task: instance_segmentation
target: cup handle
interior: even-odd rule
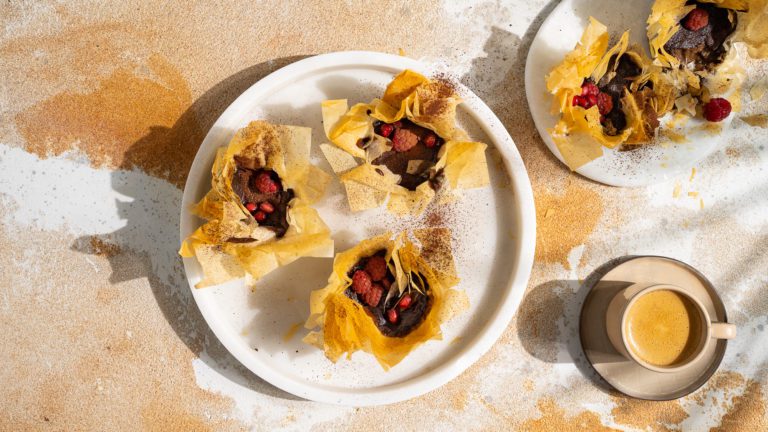
[[[734,324],[726,323],[711,323],[711,337],[717,339],[731,339],[735,338],[736,334],[736,327]]]

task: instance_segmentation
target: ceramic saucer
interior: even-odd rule
[[[587,358],[595,370],[603,379],[620,392],[636,398],[651,400],[668,400],[680,398],[698,389],[712,376],[719,366],[726,350],[727,340],[718,340],[709,346],[703,356],[684,371],[673,373],[663,373],[651,371],[622,356],[615,350],[607,336],[605,325],[605,314],[609,302],[618,291],[637,282],[650,282],[671,284],[685,288],[702,302],[712,319],[719,322],[727,322],[725,307],[711,283],[699,272],[685,263],[669,258],[653,256],[640,256],[630,258],[613,267],[594,284],[584,301],[581,312],[579,330],[582,347]]]

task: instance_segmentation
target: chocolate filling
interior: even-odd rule
[[[417,328],[423,321],[431,305],[430,289],[425,279],[424,281],[425,287],[422,289],[423,293],[414,288],[409,287],[403,290],[403,295],[394,295],[386,302],[387,291],[386,287],[377,304],[373,306],[366,304],[362,297],[355,293],[351,286],[345,290],[345,295],[359,303],[366,311],[382,334],[389,337],[404,337]],[[360,260],[348,273],[351,279],[356,270],[364,270],[369,257]],[[387,312],[393,308],[397,310],[398,318],[396,322],[392,323],[387,318]],[[407,308],[400,308],[398,304],[405,295],[410,295],[411,301]],[[388,268],[385,278],[391,285],[396,279]],[[373,255],[383,257],[387,254],[384,249]]]
[[[430,186],[434,189],[438,189],[442,182],[443,176],[441,171],[434,170],[434,166],[438,159],[438,153],[444,141],[433,132],[406,119],[390,124],[377,121],[373,124],[377,134],[392,139],[400,128],[406,131],[410,138],[418,141],[414,146],[406,151],[401,152],[394,149],[385,152],[372,161],[372,165],[384,165],[391,171],[401,177],[400,185],[412,191],[426,181],[430,181]],[[409,161],[424,161],[415,172],[408,173]],[[388,135],[381,130],[384,125],[390,125],[393,129]],[[433,146],[427,146],[425,140],[431,136],[435,139]]]
[[[288,228],[287,215],[288,205],[295,195],[292,189],[284,190],[279,176],[272,170],[256,168],[251,168],[251,164],[236,157],[237,167],[232,180],[232,188],[245,207],[250,203],[255,206],[255,210],[251,211],[251,215],[256,218],[258,224],[273,230],[278,238],[284,236]],[[277,186],[277,191],[273,193],[262,193],[257,186],[257,177],[263,173],[267,173],[271,179]],[[273,207],[273,212],[262,211],[260,207],[263,203],[267,203]],[[264,215],[264,219],[259,221],[256,215],[260,212]]]
[[[716,7],[712,4],[693,1],[687,1],[687,5],[695,4],[697,8],[706,10],[709,14],[708,23],[705,27],[695,31],[688,30],[681,25],[680,30],[676,32],[664,46],[665,50],[685,64],[693,62],[696,70],[709,69],[721,63],[726,54],[725,40],[734,32],[737,22],[736,12],[729,9]]]
[[[613,136],[618,135],[626,128],[627,124],[625,115],[621,108],[621,99],[624,95],[624,90],[641,74],[642,70],[640,66],[636,64],[632,58],[626,55],[622,55],[618,60],[618,64],[614,74],[606,74],[597,85],[601,92],[610,95],[613,102],[613,109],[604,116],[603,124],[606,134]],[[609,61],[608,70],[613,70],[616,60],[616,54]]]

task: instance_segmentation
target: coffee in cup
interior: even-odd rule
[[[646,283],[638,283],[623,289],[616,294],[609,304],[606,313],[606,330],[611,343],[621,355],[636,362],[647,369],[658,372],[675,372],[687,367],[699,359],[714,340],[735,338],[736,329],[733,324],[716,322],[712,322],[709,313],[702,303],[684,289],[673,285]]]
[[[647,363],[661,367],[670,367],[684,363],[695,354],[702,342],[703,322],[700,311],[689,297],[673,290],[661,289],[642,295],[628,308],[624,324],[628,347],[634,354]]]

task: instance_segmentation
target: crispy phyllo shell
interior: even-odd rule
[[[708,3],[716,7],[730,10],[728,17],[732,25],[736,26],[736,31],[729,40],[736,42],[743,42],[747,47],[751,56],[755,58],[763,58],[768,57],[768,24],[766,20],[768,16],[768,0],[698,0],[702,3]],[[681,28],[681,22],[697,5],[687,4],[687,0],[656,0],[652,6],[651,13],[647,21],[647,32],[652,57],[661,65],[665,67],[680,67],[680,60],[666,50],[665,46],[670,40]]]
[[[614,148],[622,144],[638,144],[650,142],[658,125],[658,119],[673,107],[676,93],[670,82],[661,74],[661,68],[653,66],[638,48],[629,46],[629,33],[625,32],[614,46],[609,49],[609,39],[607,27],[595,19],[590,17],[590,22],[577,46],[546,77],[547,89],[554,97],[553,112],[561,114],[559,121],[550,133],[566,164],[574,170],[593,160],[602,156],[602,147]],[[626,77],[631,80],[618,97],[618,102],[614,104],[614,109],[621,109],[627,123],[621,129],[612,124],[604,127],[598,105],[585,108],[574,103],[574,98],[582,95],[582,86],[585,82],[596,83],[601,86],[612,87],[611,81],[617,76],[622,57],[635,65],[639,72],[634,76]]]
[[[289,263],[302,256],[328,257],[333,255],[333,245],[329,229],[310,205],[321,197],[329,181],[327,174],[309,163],[311,130],[309,128],[273,125],[263,121],[254,121],[236,133],[229,145],[218,150],[212,169],[211,189],[191,212],[208,221],[183,241],[180,252],[183,257],[197,257],[205,276],[195,287],[200,288],[220,284],[236,278],[246,277],[251,283],[278,267]],[[232,180],[239,165],[270,170],[277,174],[286,190],[293,190],[293,196],[287,206],[286,220],[289,228],[279,236],[268,227],[260,226],[233,189]]]
[[[381,206],[389,197],[387,209],[395,215],[420,215],[433,199],[441,185],[448,184],[452,190],[481,187],[490,183],[485,155],[486,144],[469,141],[467,134],[456,126],[456,107],[461,101],[453,86],[444,80],[431,80],[411,70],[405,70],[395,77],[387,87],[381,99],[375,99],[369,103],[359,103],[349,108],[346,100],[326,100],[321,105],[325,134],[333,145],[321,144],[321,149],[346,189],[349,204],[352,211],[359,211]],[[415,173],[419,167],[429,179],[412,190],[401,185],[401,174],[393,172],[385,165],[377,162],[378,156],[393,151],[393,143],[389,138],[376,134],[373,122],[394,123],[406,120],[435,133],[444,143],[439,150],[434,161],[415,161],[409,165]]]
[[[357,246],[336,255],[331,276],[326,287],[312,292],[310,299],[310,316],[304,326],[312,331],[303,340],[320,348],[331,361],[335,362],[346,353],[348,360],[354,352],[361,350],[372,354],[385,370],[397,365],[407,354],[428,340],[442,338],[440,325],[468,307],[468,301],[465,293],[451,288],[458,283],[450,247],[450,230],[443,228],[415,230],[414,235],[421,244],[421,250],[402,233],[393,238],[390,232],[361,242]],[[423,290],[428,297],[429,305],[420,324],[404,336],[394,337],[384,335],[364,306],[347,294],[352,282],[351,271],[359,261],[382,251],[395,281],[381,299],[385,304],[390,297],[399,295],[408,290]]]
[[[750,56],[754,58],[761,59],[768,58],[768,0],[752,0],[748,2],[749,4],[749,10],[739,16],[739,24],[737,31],[736,39],[744,43],[747,47]],[[744,0],[745,4],[748,1]]]

